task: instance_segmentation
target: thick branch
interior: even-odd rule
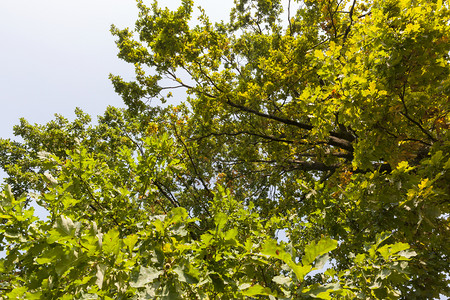
[[[290,125],[306,130],[311,131],[314,127],[311,125],[298,122],[294,120],[284,118],[270,114],[264,113],[254,109],[241,105],[237,104],[233,102],[227,97],[227,104],[233,107],[237,108],[241,110],[261,117],[278,121],[285,124]],[[341,148],[348,151],[353,152],[353,148],[351,144],[354,138],[351,134],[345,133],[330,132],[330,139],[327,144]]]
[[[300,170],[305,171],[315,171],[326,172],[330,171],[333,172],[339,168],[345,165],[345,163],[328,165],[324,163],[320,162],[311,161],[293,160],[285,160],[283,164],[276,160],[249,160],[251,161],[240,160],[226,161],[222,160],[222,162],[235,164],[244,163],[258,163],[271,164],[282,168],[286,171]],[[373,170],[377,170],[382,173],[388,173],[392,172],[392,167],[387,163],[383,163],[379,164],[373,164],[372,168],[364,169],[358,169],[351,171],[354,173],[363,173],[373,172]],[[254,172],[260,172],[255,170]]]
[[[196,140],[201,140],[207,138],[211,136],[236,136],[244,134],[254,136],[273,141],[285,143],[289,144],[293,144],[295,142],[291,140],[286,140],[281,138],[269,135],[265,135],[254,133],[247,131],[237,131],[239,132],[227,133],[224,132],[220,133],[212,132],[206,135],[196,138],[193,139]]]
[[[247,107],[242,105],[237,104],[233,102],[228,98],[227,100],[227,104],[231,106],[250,113],[266,118],[278,121],[288,125],[292,125],[302,129],[308,130],[312,130],[314,127],[311,125],[306,124],[298,122],[297,121],[283,118],[269,114],[264,113]]]
[[[344,44],[346,40],[348,36],[348,35],[350,32],[351,27],[353,24],[353,14],[356,2],[356,0],[354,0],[351,7],[349,14],[350,24],[348,25],[344,34],[343,41]]]
[[[339,166],[338,164],[329,165],[319,162],[303,161],[299,161],[295,160],[291,162],[295,165],[294,169],[299,169],[305,171],[332,171],[336,170]]]

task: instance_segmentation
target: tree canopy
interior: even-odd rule
[[[450,9],[447,0],[375,0],[363,1],[307,0],[303,1],[237,0],[228,21],[212,24],[203,10],[195,23],[191,18],[195,6],[192,0],[183,0],[176,11],[138,0],[139,16],[134,30],[112,27],[120,58],[135,66],[135,80],[127,81],[115,74],[109,77],[126,105],[123,109],[111,107],[93,124],[89,116],[77,108],[74,122],[59,115],[44,126],[23,121],[13,129],[20,141],[0,139],[0,164],[7,175],[0,199],[0,248],[5,254],[0,259],[0,299],[220,299],[438,299],[440,295],[449,296],[450,212],[450,115]],[[186,91],[186,97],[169,106],[176,89]],[[39,219],[33,210],[36,205],[45,208],[49,217]]]

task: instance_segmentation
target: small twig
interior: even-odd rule
[[[214,195],[213,194],[208,187],[204,181],[198,170],[194,161],[191,155],[190,154],[189,150],[186,145],[182,139],[178,134],[176,127],[174,124],[172,124],[174,131],[176,137],[182,145],[194,169],[194,171],[200,181],[202,185],[205,189],[210,195]]]
[[[400,98],[405,111],[399,113],[402,115],[407,119],[418,127],[431,141],[436,142],[437,140],[418,122],[409,116],[407,107],[404,99],[405,91],[404,92],[406,83],[404,86],[404,89],[402,95],[400,95]]]
[[[351,8],[349,14],[350,24],[348,25],[344,34],[343,41],[343,43],[345,43],[349,33],[352,25],[353,25],[353,16],[354,8],[356,4],[356,0],[354,0]]]
[[[163,184],[161,183],[157,180],[153,180],[153,184],[155,184],[158,189],[169,201],[175,207],[180,207],[180,205],[178,201],[170,194],[170,196],[163,188]]]

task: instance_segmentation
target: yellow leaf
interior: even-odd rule
[[[421,190],[427,187],[427,184],[429,180],[428,179],[427,177],[426,179],[422,180],[420,184],[418,186],[420,190],[421,188]]]
[[[372,82],[374,81],[370,82],[369,87],[370,94],[374,94],[376,91],[376,82]]]
[[[331,51],[334,51],[336,46],[336,45],[334,41],[330,41],[329,47]]]
[[[314,51],[314,55],[316,58],[323,59],[324,59],[324,55],[322,51],[318,50],[316,50]]]
[[[171,252],[171,245],[169,243],[165,243],[167,244],[164,244],[163,248],[163,252],[167,253]]]

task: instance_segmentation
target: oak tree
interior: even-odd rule
[[[192,26],[193,1],[183,0],[177,11],[137,1],[140,12],[134,31],[112,27],[121,59],[135,66],[136,79],[129,82],[117,75],[110,76],[116,92],[122,96],[127,109],[109,107],[94,126],[80,109],[73,123],[60,116],[46,125],[32,125],[23,120],[14,130],[23,141],[0,140],[0,163],[8,175],[1,198],[0,247],[7,253],[0,261],[2,298],[69,299],[156,299],[316,298],[325,299],[430,299],[449,294],[449,257],[450,151],[449,135],[450,75],[449,60],[450,12],[448,2],[440,0],[304,1],[236,0],[228,22],[211,23],[204,11]],[[32,201],[49,211],[44,221],[34,215]],[[166,103],[179,88],[187,93],[175,106]]]

